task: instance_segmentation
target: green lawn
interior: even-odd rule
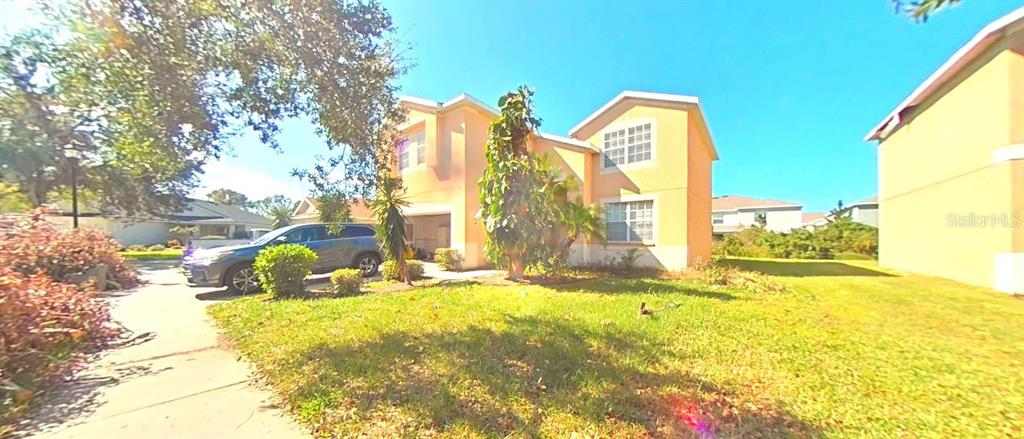
[[[652,279],[607,279],[555,287],[458,284],[340,299],[269,301],[266,296],[247,297],[216,305],[211,313],[304,423],[321,436],[531,436],[566,437],[575,432],[599,437],[720,437],[780,436],[967,437],[1022,436],[1024,425],[1024,300],[935,278],[893,275],[877,269],[873,262],[732,260],[734,265],[767,273],[793,291],[782,295],[762,295],[701,287],[687,281]],[[640,301],[658,310],[652,318],[637,317]]]
[[[170,249],[155,251],[125,251],[120,253],[122,257],[128,260],[176,260],[181,258],[184,250],[179,248],[177,249]]]

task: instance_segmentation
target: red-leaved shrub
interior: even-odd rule
[[[0,232],[0,264],[26,275],[32,275],[42,271],[59,281],[66,280],[69,275],[82,272],[100,264],[106,265],[109,270],[108,278],[125,288],[133,287],[139,284],[138,272],[121,257],[117,250],[118,244],[98,230],[87,228],[64,231],[58,230],[43,219],[40,211],[35,211],[28,221],[24,221],[11,228]]]
[[[77,285],[67,282],[70,275],[84,272],[101,264],[108,267],[107,278],[122,287],[132,287],[140,283],[136,270],[117,253],[118,245],[100,231],[92,229],[60,231],[42,219],[42,211],[35,211],[28,220],[0,229],[0,426],[10,422],[19,408],[23,408],[38,386],[63,375],[74,362],[67,361],[83,344],[106,341],[119,333],[111,323],[108,303],[95,298],[96,292],[92,284]]]
[[[22,403],[26,394],[30,396],[37,385],[60,375],[69,365],[61,359],[82,343],[105,341],[118,334],[118,330],[111,326],[107,303],[94,299],[95,291],[67,283],[58,282],[45,273],[27,275],[5,266],[0,266],[0,385],[0,419],[6,405]]]

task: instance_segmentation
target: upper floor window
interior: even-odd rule
[[[641,201],[619,202],[605,204],[606,226],[606,236],[608,241],[617,242],[640,242],[653,240],[654,220],[653,206],[655,202],[651,200]]]
[[[725,223],[724,218],[725,214],[723,213],[712,213],[712,224],[717,225],[721,225]]]
[[[422,165],[426,162],[426,149],[425,134],[424,130],[419,130],[407,137],[399,140],[398,145],[398,166],[400,171],[402,171]]]
[[[615,130],[611,130],[603,132],[604,169],[645,161],[652,159],[653,144],[652,135],[652,122],[644,122]]]

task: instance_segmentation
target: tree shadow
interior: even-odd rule
[[[860,276],[893,277],[894,275],[886,272],[835,261],[796,260],[780,261],[745,259],[725,259],[724,263],[743,270],[759,272],[770,276],[791,277],[836,276]]]
[[[195,294],[194,296],[197,300],[204,301],[225,301],[240,297],[243,295],[237,294],[226,288],[223,289]]]
[[[459,330],[420,334],[387,332],[374,339],[347,345],[336,342],[323,343],[291,359],[302,372],[288,379],[289,399],[307,416],[317,435],[382,437],[420,433],[501,436],[569,436],[562,428],[597,428],[612,437],[720,437],[754,435],[810,437],[818,435],[818,429],[760,396],[739,393],[663,361],[676,355],[664,348],[670,344],[655,342],[637,330],[607,326],[596,329],[583,328],[558,319],[508,316],[497,328],[473,326]]]
[[[607,294],[621,294],[625,295],[632,294],[655,294],[666,293],[679,294],[692,297],[713,299],[723,301],[729,301],[738,298],[730,293],[702,288],[696,285],[682,284],[678,282],[664,280],[637,278],[603,278],[601,279],[592,279],[563,284],[546,285],[546,287],[560,292],[589,293],[597,292]]]
[[[153,375],[172,369],[172,366],[158,367],[147,364],[140,365],[122,365],[114,367],[109,371],[82,372],[58,386],[53,386],[54,390],[42,395],[40,401],[33,403],[34,407],[26,418],[19,422],[18,431],[14,437],[31,437],[56,433],[65,428],[79,423],[98,408],[101,403],[98,399],[105,389],[136,378]],[[101,354],[93,354],[92,362]]]

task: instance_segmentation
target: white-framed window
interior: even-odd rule
[[[604,155],[603,168],[612,168],[650,160],[653,158],[654,144],[653,132],[655,128],[652,121],[642,121],[621,128],[604,131],[602,142]]]
[[[649,242],[654,240],[654,200],[649,200],[637,201],[605,203],[606,228],[606,239],[611,242]]]
[[[716,225],[720,225],[724,224],[724,220],[725,214],[723,213],[712,213],[712,224]]]
[[[425,134],[424,130],[419,130],[404,138],[399,139],[398,144],[398,166],[400,171],[416,167],[426,163],[426,149]]]

